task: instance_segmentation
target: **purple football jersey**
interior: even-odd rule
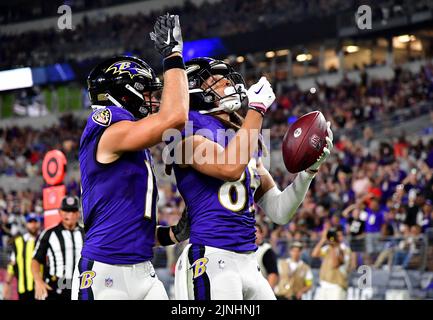
[[[157,190],[155,178],[152,167],[152,160],[149,150],[123,153],[119,159],[109,164],[102,164],[96,161],[96,152],[99,139],[106,128],[115,123],[124,120],[135,121],[133,115],[126,110],[115,106],[110,106],[95,111],[90,115],[81,138],[79,156],[81,175],[83,216],[86,234],[81,256],[86,258],[109,264],[135,264],[152,259],[155,240]]]
[[[255,168],[248,166],[240,180],[233,182],[227,182],[202,174],[191,167],[181,168],[175,164],[174,169],[178,188],[186,204],[191,225],[190,234],[190,243],[204,245],[239,252],[253,251],[257,249],[255,242],[255,231],[254,192],[258,185],[258,176]],[[210,115],[202,115],[195,111],[189,111],[189,120],[183,133],[185,137],[185,130],[188,136],[188,131],[194,134],[201,134],[207,138],[225,147],[231,138],[220,138],[226,129],[224,124],[216,118]],[[208,135],[196,131],[206,129]]]

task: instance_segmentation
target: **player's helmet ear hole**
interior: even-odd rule
[[[204,99],[206,103],[211,103],[213,100],[214,102],[214,100],[213,96],[209,95],[206,95],[204,98]]]
[[[191,80],[187,83],[189,84],[189,88],[193,88],[197,87],[197,81],[195,80]]]

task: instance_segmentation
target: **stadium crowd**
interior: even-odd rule
[[[154,58],[153,51],[148,48],[152,46],[147,36],[152,27],[155,18],[160,11],[147,14],[139,13],[132,15],[117,14],[112,16],[100,15],[95,19],[84,18],[73,30],[64,30],[60,32],[54,28],[43,30],[33,30],[17,35],[0,34],[0,69],[5,69],[17,66],[40,66],[67,61],[78,61],[95,57],[105,53],[111,55],[124,52],[133,52],[138,55]],[[414,3],[410,1],[352,1],[334,0],[330,1],[260,0],[247,1],[237,0],[223,0],[212,3],[204,2],[199,5],[186,1],[182,6],[170,7],[172,13],[180,14],[182,23],[182,32],[186,41],[221,36],[227,36],[271,28],[280,24],[288,22],[297,22],[307,18],[324,17],[341,13],[350,9],[352,13],[360,4],[369,4],[374,12],[374,17],[384,20],[401,15],[428,10],[432,9],[432,3],[426,0]],[[24,15],[30,13],[14,10],[13,6],[2,17],[6,23],[20,18],[18,12]],[[31,5],[29,10],[33,18],[41,10],[56,14],[57,6],[44,6],[36,12],[31,12]],[[82,2],[87,9],[88,1],[80,1],[75,5],[79,9]],[[102,2],[101,6],[111,5],[109,1],[95,1]],[[91,7],[100,7],[92,2]],[[74,3],[70,3],[75,11]]]
[[[54,28],[43,31],[32,31],[17,35],[1,35],[0,67],[5,68],[14,65],[44,65],[64,61],[66,57],[72,58],[75,54],[92,51],[94,56],[105,50],[115,48],[121,52],[134,52],[140,55],[153,55],[153,50],[148,51],[151,46],[150,39],[146,38],[153,25],[155,18],[160,11],[148,14],[138,13],[134,15],[127,15],[117,14],[113,16],[106,16],[102,15],[97,19],[85,19],[72,30],[66,30],[59,32]],[[225,0],[215,3],[204,3],[200,6],[188,1],[181,7],[170,8],[170,12],[179,13],[182,18],[182,32],[186,40],[190,40],[242,33],[272,26],[283,22],[294,17],[316,16],[325,12],[329,14],[346,2],[337,0],[321,5],[322,10],[306,1],[300,6],[296,1],[258,0],[251,1],[231,0]],[[137,41],[137,37],[141,37],[142,41]],[[226,10],[227,6],[233,10]],[[284,14],[291,11],[291,15]],[[96,51],[94,45],[98,46]]]
[[[23,177],[32,177],[41,175],[41,166],[43,155],[48,151],[52,149],[61,149],[65,154],[68,161],[77,161],[79,140],[84,125],[70,115],[64,115],[59,118],[59,123],[50,127],[39,130],[28,127],[20,127],[16,126],[4,128],[0,128],[0,175]]]

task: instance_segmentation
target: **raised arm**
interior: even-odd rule
[[[182,38],[178,16],[166,15],[158,18],[151,36],[156,48],[163,55],[164,77],[164,84],[159,112],[148,116],[138,121],[121,121],[114,124],[106,129],[101,137],[98,147],[98,153],[118,154],[127,151],[135,151],[150,147],[162,141],[163,132],[170,128],[182,129],[188,117],[189,103],[188,83],[182,56]],[[169,32],[170,34],[168,45],[165,41]]]
[[[227,181],[235,181],[240,178],[253,154],[258,146],[259,132],[261,128],[264,114],[273,102],[275,100],[275,96],[270,84],[264,76],[248,90],[247,94],[249,102],[249,110],[241,127],[225,148],[218,144],[200,135],[196,135],[186,138],[183,143],[183,150],[189,150],[185,145],[191,143],[193,152],[189,155],[189,159],[185,159],[187,163],[191,163],[192,167],[203,174]],[[204,161],[198,161],[199,158]]]

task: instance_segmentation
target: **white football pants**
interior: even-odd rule
[[[74,271],[72,286],[72,300],[168,300],[168,296],[162,283],[158,278],[150,261],[132,265],[111,265],[91,260],[81,257]]]
[[[177,300],[276,300],[275,296],[269,284],[260,271],[255,252],[245,253],[239,253],[207,246],[189,244],[185,248],[182,254],[177,261],[175,275],[175,296]]]

